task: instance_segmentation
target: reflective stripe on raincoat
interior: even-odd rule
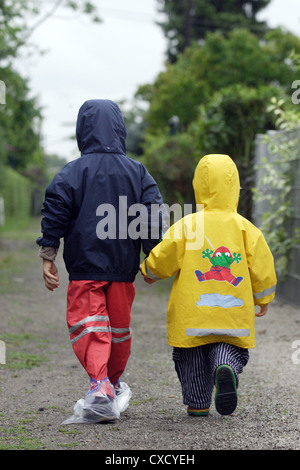
[[[261,231],[237,212],[240,189],[239,175],[236,166],[229,156],[223,155],[207,155],[201,159],[195,171],[193,183],[198,212],[187,216],[174,224],[166,233],[161,243],[156,246],[142,265],[142,273],[153,279],[163,279],[176,275],[170,295],[167,314],[167,324],[168,344],[177,347],[193,347],[214,342],[226,342],[244,348],[255,348],[255,305],[264,305],[270,303],[275,296],[276,280],[273,257]]]

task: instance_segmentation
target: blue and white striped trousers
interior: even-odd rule
[[[238,379],[249,359],[249,353],[247,349],[240,348],[230,344],[224,343],[214,343],[190,348],[183,348],[173,347],[173,359],[178,377],[181,384],[182,391],[183,403],[193,408],[203,409],[210,408],[215,380],[215,371],[219,365],[224,364],[231,366],[235,374],[238,385]]]

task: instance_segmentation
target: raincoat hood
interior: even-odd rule
[[[193,185],[195,196],[196,204],[203,204],[205,209],[212,210],[232,211],[236,213],[238,204],[240,191],[240,183],[238,171],[236,166],[232,159],[227,155],[219,154],[211,154],[203,157],[199,162],[194,173]]]
[[[117,104],[109,100],[100,100],[89,100],[84,103],[79,110],[76,128],[76,137],[79,150],[82,154],[97,153],[118,153],[125,154],[126,150],[125,139],[126,141],[126,129],[122,114]]]

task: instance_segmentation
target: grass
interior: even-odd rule
[[[157,400],[157,398],[155,397],[149,397],[151,398],[147,398],[143,400],[132,400],[130,401],[130,405],[138,405]]]
[[[44,356],[40,356],[32,354],[16,351],[18,352],[12,352],[8,354],[6,368],[7,369],[19,370],[24,369],[31,369],[34,367],[39,366],[43,363],[49,361],[47,360],[49,359]]]
[[[34,243],[36,239],[40,233],[40,218],[25,218],[23,219],[11,219],[7,220],[4,226],[0,228],[0,239],[21,240],[30,240]]]
[[[6,364],[0,366],[0,370],[2,368],[16,370],[27,369],[31,369],[44,363],[48,361],[48,359],[46,356],[33,354],[26,351],[28,348],[32,348],[32,344],[35,339],[36,342],[36,338],[30,334],[27,333],[23,334],[4,334],[0,335],[0,340],[4,341],[6,345]]]
[[[0,295],[9,295],[14,294],[14,301],[16,312],[23,299],[22,293],[25,288],[29,289],[26,283],[26,273],[30,270],[30,266],[37,261],[37,246],[34,241],[39,233],[38,223],[40,222],[36,219],[19,221],[11,221],[1,228],[0,235]],[[4,334],[3,331],[4,324],[0,329],[0,340],[4,341],[6,348],[6,364],[0,364],[0,370],[4,368],[13,370],[30,369],[39,366],[49,360],[43,355],[39,354],[39,349],[45,346],[45,340],[39,338],[28,333]],[[14,332],[20,319],[15,319],[16,315],[10,315],[7,319],[7,327],[11,326]],[[30,319],[22,318],[21,323],[24,329],[25,322]],[[18,244],[17,240],[25,240],[25,246]],[[35,351],[31,350],[34,344]],[[26,243],[30,240],[32,243]]]
[[[36,413],[34,410],[29,417],[25,417],[18,420],[14,425],[4,428],[3,426],[0,431],[1,432],[0,443],[0,450],[34,450],[45,449],[46,445],[38,438],[32,435],[34,431],[29,427],[36,421]],[[80,431],[72,429],[58,428],[58,432],[66,436],[75,437],[82,434]],[[65,443],[63,442],[56,445],[63,449],[73,448],[79,446],[80,442]]]
[[[19,423],[21,424],[17,425],[3,429],[2,432],[5,436],[4,438],[0,438],[0,450],[36,450],[40,449],[45,446],[40,440],[36,438],[31,436],[25,424]],[[5,441],[9,439],[9,445],[7,445]]]
[[[19,251],[16,253],[7,253],[1,250],[0,251],[0,294],[8,294],[12,293],[16,290],[16,286],[24,281],[23,277],[22,277],[26,267],[30,261],[30,255]]]
[[[15,292],[21,284],[25,282],[24,273],[28,268],[29,264],[36,261],[36,256],[38,248],[34,241],[38,236],[40,232],[38,219],[28,219],[30,220],[16,221],[9,221],[5,226],[0,228],[0,294],[10,294]],[[25,241],[25,246],[20,248],[19,240]]]

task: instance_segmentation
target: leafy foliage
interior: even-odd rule
[[[9,164],[15,169],[20,170],[26,168],[34,153],[40,147],[39,138],[39,125],[41,118],[41,113],[36,100],[30,97],[30,89],[27,81],[10,67],[0,69],[1,79],[6,83],[6,104],[0,106],[0,127],[2,130],[3,138],[6,143],[6,157],[3,156],[2,162]]]
[[[61,7],[87,15],[94,21],[100,21],[95,4],[86,0],[73,1],[69,0],[54,0],[51,5],[35,0],[21,0],[17,2],[13,0],[0,0],[0,76],[1,84],[5,84],[5,100],[1,99],[0,108],[0,195],[6,195],[5,204],[9,215],[17,215],[17,208],[12,206],[14,198],[7,200],[7,193],[11,198],[11,193],[7,185],[10,181],[12,191],[16,189],[13,182],[20,180],[22,188],[27,187],[26,196],[25,189],[22,193],[24,201],[30,199],[30,193],[34,192],[34,199],[36,199],[37,188],[45,182],[45,155],[40,140],[40,126],[42,118],[42,113],[37,100],[32,94],[29,82],[18,73],[14,67],[14,61],[23,50],[30,48],[30,34],[46,20],[51,17],[56,10]],[[12,168],[20,174],[5,181],[5,174],[12,175],[8,166]],[[26,184],[24,180],[25,175],[28,179]],[[20,209],[22,206],[22,200],[20,200]]]
[[[172,136],[171,135],[149,136],[145,143],[145,148],[144,159],[151,174],[154,175],[158,182],[165,201],[170,205],[176,202],[194,204],[194,194],[192,186],[192,182],[195,166],[195,154],[194,139],[189,135],[185,133],[179,133]]]
[[[0,61],[7,60],[10,62],[18,53],[20,48],[25,45],[27,48],[29,45],[29,38],[32,32],[46,20],[51,17],[58,8],[64,7],[74,11],[80,11],[84,14],[89,15],[92,20],[96,22],[100,22],[96,7],[94,3],[86,0],[79,0],[75,1],[69,0],[58,0],[51,2],[52,4],[45,12],[43,9],[43,4],[38,0],[0,0]]]
[[[171,63],[175,62],[183,51],[194,42],[205,39],[208,32],[214,32],[218,31],[225,34],[236,28],[246,28],[260,36],[267,30],[267,26],[265,22],[261,22],[257,20],[257,14],[270,3],[270,0],[212,0],[208,1],[198,0],[178,0],[175,2],[172,0],[158,0],[159,11],[164,13],[166,20],[159,23],[168,41],[168,58]]]
[[[279,280],[284,280],[288,267],[291,251],[295,245],[300,243],[300,230],[297,226],[291,227],[291,220],[294,215],[294,210],[291,203],[291,194],[294,177],[293,166],[299,159],[299,140],[293,136],[293,131],[299,127],[300,119],[300,113],[295,106],[291,109],[288,103],[284,100],[277,100],[274,98],[268,109],[274,115],[277,120],[279,128],[284,131],[275,139],[270,136],[266,136],[266,143],[271,158],[264,158],[260,167],[262,174],[257,188],[254,189],[254,196],[257,203],[267,202],[267,207],[262,217],[261,229],[265,235],[271,250],[276,258],[276,269]]]
[[[197,147],[199,150],[199,155],[211,152],[216,153],[227,153],[241,166],[248,166],[252,159],[255,135],[264,132],[268,129],[274,128],[274,120],[267,111],[267,105],[273,96],[280,95],[280,91],[275,87],[262,86],[255,88],[239,84],[236,84],[231,86],[224,88],[214,94],[209,103],[200,107],[199,115],[190,128],[197,141]]]
[[[177,115],[180,123],[178,131],[190,144],[187,166],[194,164],[206,153],[227,153],[234,159],[240,171],[243,190],[238,208],[242,214],[251,219],[252,199],[254,139],[257,133],[263,133],[270,129],[275,129],[280,125],[275,115],[270,113],[269,105],[272,98],[279,100],[291,93],[291,82],[298,77],[298,71],[290,57],[290,53],[293,49],[295,56],[300,53],[300,39],[289,33],[278,29],[267,33],[264,41],[260,41],[257,36],[244,29],[236,29],[225,35],[218,32],[207,34],[204,43],[187,48],[174,64],[166,64],[166,69],[160,73],[153,84],[142,86],[137,92],[136,97],[148,102],[149,106],[145,116],[147,125],[144,148],[145,150],[144,161],[149,168],[153,168],[153,175],[161,186],[170,188],[167,194],[173,198],[171,178],[173,178],[173,187],[177,185],[176,158],[172,158],[175,151],[169,144],[169,119]]]
[[[279,29],[267,34],[264,44],[253,34],[246,30],[236,29],[225,36],[220,33],[207,34],[204,44],[191,46],[180,56],[175,64],[166,64],[166,70],[160,73],[154,83],[150,86],[142,86],[137,91],[136,96],[149,102],[149,110],[146,116],[149,133],[159,133],[161,129],[165,129],[171,116],[177,115],[185,128],[197,117],[199,105],[206,105],[211,99],[215,92],[235,84],[239,84],[255,88],[262,86],[276,86],[290,91],[291,81],[297,78],[297,73],[287,59],[292,49],[300,53],[300,39]]]

